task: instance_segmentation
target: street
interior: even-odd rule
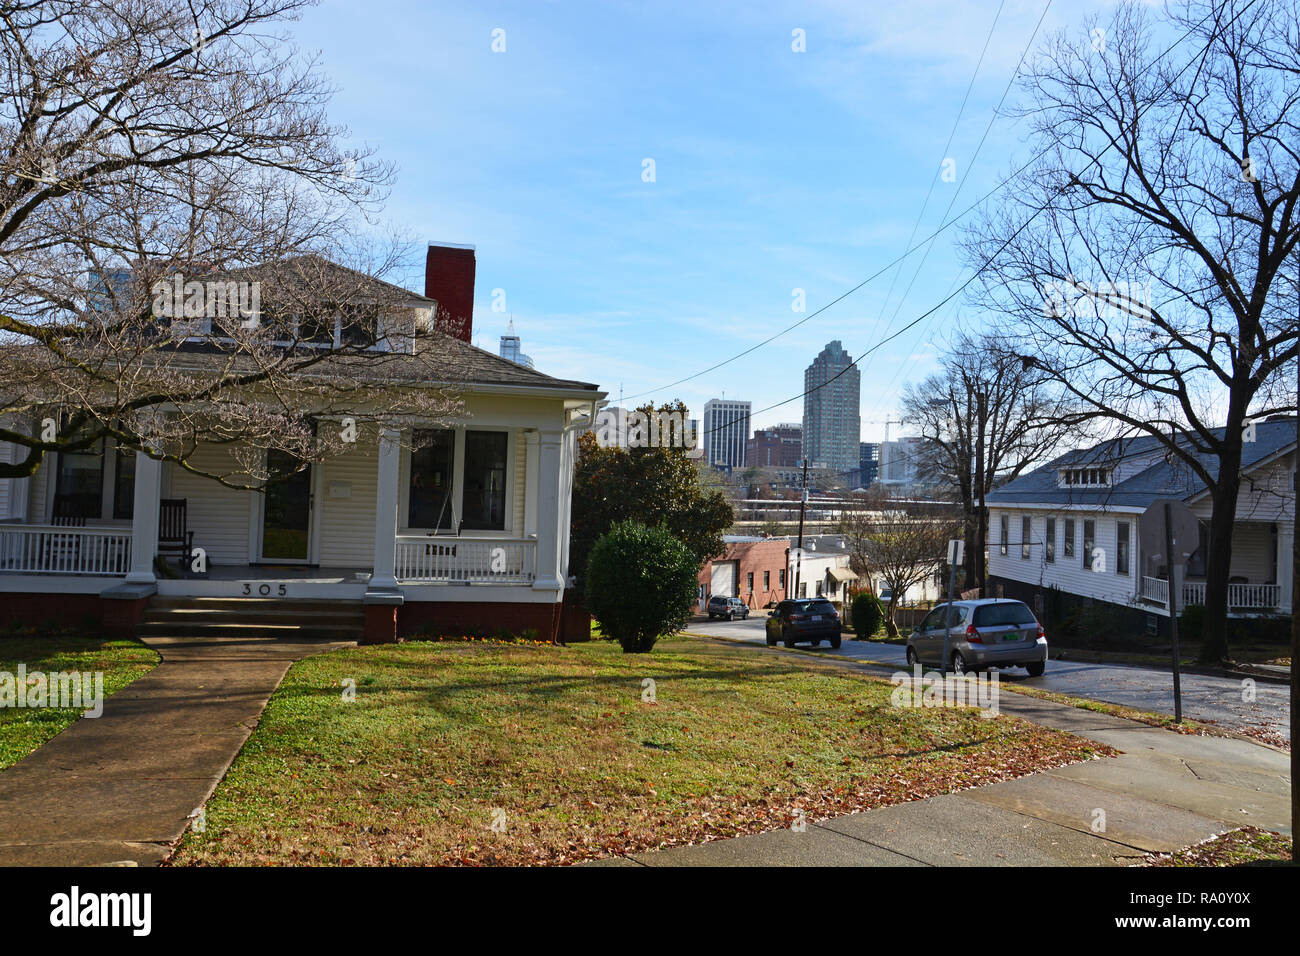
[[[1173,714],[1172,674],[1151,668],[1117,664],[1102,664],[1051,659],[1042,678],[1029,678],[1021,668],[999,671],[999,680],[1011,683],[1024,683],[1049,691],[1128,706],[1153,712]],[[1247,730],[1271,732],[1289,741],[1289,689],[1285,684],[1256,682],[1253,702],[1243,701],[1243,684],[1239,678],[1182,674],[1183,716],[1240,732]],[[906,668],[905,647],[901,644],[855,641],[847,635],[837,652],[823,644],[816,648],[798,645],[825,655],[900,669]],[[748,620],[697,622],[687,628],[691,632],[765,647],[765,611],[752,612]]]

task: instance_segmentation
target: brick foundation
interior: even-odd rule
[[[566,644],[590,641],[592,618],[577,595],[571,592],[566,592],[564,598],[562,609],[561,628],[561,641]]]
[[[561,633],[561,604],[525,603],[413,602],[409,601],[399,607],[387,609],[396,612],[396,635],[406,637],[422,633],[452,636],[477,633],[487,637],[502,629],[517,635],[529,628],[535,631],[537,640],[554,642]],[[371,608],[367,606],[367,635],[369,635],[369,616]]]
[[[41,593],[0,593],[0,628],[9,628],[16,624],[39,628],[53,627],[92,631],[98,629],[106,636],[116,638],[128,638],[135,637],[144,612],[149,603],[149,598],[111,599],[94,594]]]
[[[367,604],[365,608],[365,625],[363,643],[370,644],[392,643],[397,640],[397,625],[399,606],[391,604]]]
[[[133,599],[99,599],[103,608],[102,619],[105,634],[116,638],[134,637],[144,613],[150,602],[150,597]]]

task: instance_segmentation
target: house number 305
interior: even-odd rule
[[[257,586],[257,592],[258,596],[272,596],[273,592],[276,596],[287,596],[287,588],[286,584],[282,583],[274,585],[267,583],[262,583]],[[253,584],[250,582],[243,582],[242,587],[242,595],[249,596],[253,594]]]

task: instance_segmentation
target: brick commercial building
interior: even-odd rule
[[[745,463],[747,467],[796,467],[801,458],[802,440],[802,427],[797,424],[779,424],[775,426],[755,431],[753,436],[747,443]]]
[[[702,610],[712,594],[739,598],[752,608],[762,608],[786,599],[787,556],[790,542],[787,538],[767,538],[725,535],[726,553],[703,566],[699,575],[699,599]]]

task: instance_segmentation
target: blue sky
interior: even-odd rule
[[[1047,0],[1006,0],[951,146],[944,150],[999,5],[997,0],[913,0],[909,2],[601,3],[536,1],[468,4],[327,0],[291,28],[304,51],[319,51],[323,72],[339,87],[330,116],[400,168],[385,216],[419,239],[471,243],[477,247],[475,343],[494,351],[510,317],[541,371],[599,383],[617,401],[695,374],[806,316],[792,310],[794,289],[803,289],[812,313],[901,254],[945,156],[953,159],[957,182],[936,182],[917,236],[931,232],[960,184],[955,210],[965,209],[1026,156],[1020,128],[1000,119],[972,164],[972,155]],[[802,392],[803,369],[830,339],[839,339],[854,357],[943,298],[962,277],[953,230],[938,239],[913,284],[919,254],[800,327],[739,361],[647,398],[680,398],[696,411],[712,396],[752,400],[755,426],[801,419],[802,401],[756,413]],[[879,350],[862,363],[863,440],[879,439],[903,383],[933,371],[935,350],[959,320],[977,327],[980,317],[958,302]],[[1038,36],[1106,15],[1108,3],[1054,0]],[[492,311],[493,289],[504,290],[505,313]],[[795,29],[804,30],[806,53],[791,50]],[[491,50],[497,29],[504,30],[505,52]],[[655,180],[643,182],[644,160],[653,159]]]

